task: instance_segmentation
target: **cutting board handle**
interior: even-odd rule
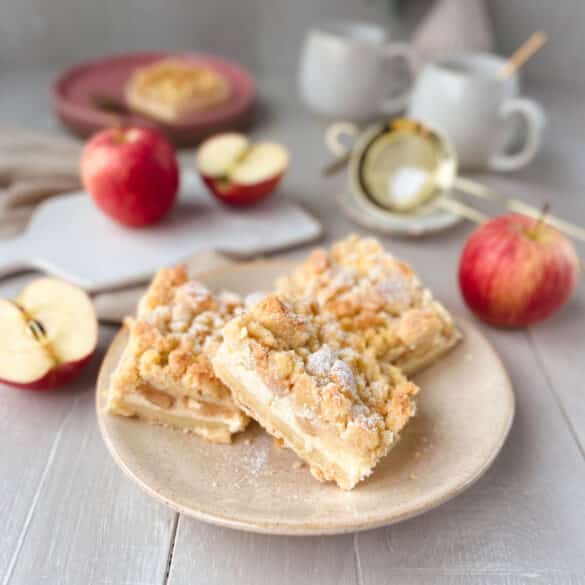
[[[18,237],[12,239],[4,240],[0,240],[0,279],[11,276],[20,272],[36,268],[35,262],[30,258],[30,254],[26,249],[24,245],[24,238]]]

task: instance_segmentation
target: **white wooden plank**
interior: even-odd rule
[[[585,391],[585,365],[583,361],[583,352],[585,348],[585,288],[582,284],[573,301],[557,316],[545,324],[532,328],[528,334],[537,355],[547,382],[557,398],[565,416],[585,457],[585,400],[583,399]]]
[[[31,517],[39,503],[39,494],[48,477],[53,459],[61,438],[63,428],[71,411],[71,402],[75,388],[57,396],[37,395],[30,392],[19,392],[0,385],[0,409],[1,413],[0,432],[2,436],[2,445],[0,449],[0,517],[2,521],[2,530],[0,530],[0,575],[4,576],[10,573],[17,555],[28,530]]]
[[[124,476],[108,454],[99,434],[95,415],[94,390],[98,359],[82,381],[71,390],[62,394],[62,399],[67,401],[68,413],[63,419],[53,450],[48,459],[48,470],[38,486],[37,503],[31,514],[25,531],[20,530],[22,537],[19,550],[12,546],[13,564],[8,572],[4,573],[4,585],[26,585],[41,583],[64,585],[68,584],[163,585],[176,514],[152,501]],[[33,428],[42,431],[43,422],[29,419],[27,429],[20,432],[27,437],[34,437]],[[14,452],[23,467],[27,467],[26,453],[19,449]],[[9,477],[8,481],[13,491],[19,491],[19,484]],[[100,355],[111,335],[111,331],[102,339]],[[52,397],[47,395],[46,400],[60,399],[61,392]],[[43,469],[42,465],[35,463],[35,469]]]
[[[247,533],[209,525],[180,516],[168,585],[191,585],[196,582],[208,585],[223,585],[231,582],[240,585],[257,585],[265,583],[275,583],[279,585],[296,585],[301,583],[325,585],[353,585],[357,583],[356,569],[351,535],[328,537],[278,537]]]
[[[583,524],[585,465],[534,356],[522,332],[497,332],[490,330],[488,335],[497,344],[513,381],[517,398],[517,416],[505,447],[490,471],[469,491],[431,513],[397,526],[357,535],[357,539],[365,585],[385,583],[384,575],[398,575],[407,583],[407,578],[441,576],[448,582],[450,578],[474,577],[470,582],[519,583],[567,583],[585,579]]]
[[[0,583],[4,582],[10,574],[30,525],[30,521],[39,504],[40,492],[50,474],[50,469],[68,417],[71,412],[73,399],[81,387],[91,381],[93,373],[87,372],[79,382],[70,388],[54,393],[41,393],[17,390],[0,384],[0,435],[2,439],[0,446],[0,516],[2,523],[0,534]],[[29,278],[22,277],[2,286],[2,297],[12,297]]]
[[[542,577],[531,573],[514,575],[506,574],[458,574],[454,573],[445,575],[437,574],[435,570],[403,573],[390,571],[380,576],[378,583],[396,585],[520,585],[582,585],[584,581],[580,575],[558,575]]]
[[[531,328],[530,337],[540,362],[544,368],[551,389],[556,396],[585,455],[585,402],[583,398],[585,390],[585,365],[583,361],[583,351],[585,347],[585,275],[582,275],[575,295],[568,305],[552,318]],[[557,164],[539,165],[530,172],[540,199],[550,201],[554,212],[562,215],[581,225],[585,225],[585,177],[583,173],[582,138],[585,132],[585,119],[582,108],[585,89],[571,92],[544,92],[546,101],[554,106],[554,111],[563,115],[550,116],[547,146],[548,160],[552,159]],[[581,260],[585,261],[585,244],[576,243]]]

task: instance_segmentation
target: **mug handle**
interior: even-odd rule
[[[354,123],[347,121],[339,121],[329,126],[325,133],[325,143],[331,153],[339,159],[348,156],[351,152],[353,145],[359,133],[359,129]],[[349,139],[350,143],[349,145],[347,144],[348,140],[344,141],[344,138]]]
[[[500,118],[510,120],[517,115],[521,116],[526,122],[526,129],[523,146],[518,152],[510,154],[502,153],[496,153],[488,162],[488,167],[492,170],[504,172],[512,171],[525,166],[530,163],[537,153],[541,144],[542,131],[545,121],[544,113],[541,107],[534,101],[522,98],[515,98],[507,101],[502,105],[499,114]]]
[[[406,64],[410,80],[408,89],[401,95],[384,99],[380,105],[381,112],[388,115],[394,114],[401,110],[405,109],[408,104],[411,94],[418,67],[418,59],[413,48],[408,43],[394,43],[383,46],[382,50],[385,61],[390,61],[396,59],[402,59]]]

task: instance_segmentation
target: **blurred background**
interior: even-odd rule
[[[367,19],[387,26],[394,38],[407,38],[432,3],[427,0],[404,0],[400,3],[388,0],[192,0],[104,0],[89,2],[75,0],[1,0],[0,5],[0,72],[10,72],[22,67],[65,65],[105,53],[142,49],[204,49],[236,60],[262,75],[294,73],[304,33],[311,24],[332,19]],[[486,0],[485,4],[493,27],[497,53],[508,54],[535,30],[544,29],[549,37],[548,49],[526,66],[524,77],[536,81],[579,83],[585,81],[585,36],[583,30],[585,7],[583,0]]]

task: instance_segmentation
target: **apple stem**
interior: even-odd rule
[[[116,141],[121,144],[126,143],[127,139],[123,126],[119,117],[111,115],[110,120],[110,127],[114,129],[116,133],[115,136]]]
[[[545,202],[541,211],[541,213],[533,227],[530,231],[530,235],[532,238],[536,238],[541,228],[545,221],[550,209],[550,204],[547,202]]]
[[[28,316],[24,308],[24,307],[21,306],[20,303],[15,300],[9,300],[20,312],[27,320],[28,318]]]

